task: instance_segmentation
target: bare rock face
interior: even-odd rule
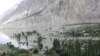
[[[24,0],[15,10],[7,14],[5,14],[9,16],[10,14],[10,17],[8,17],[4,16],[2,20],[0,21],[1,25],[0,27],[0,31],[5,32],[11,34],[18,32],[24,31],[39,30],[48,29],[49,27],[53,27],[52,28],[57,26],[58,28],[58,26],[61,27],[62,25],[69,24],[79,23],[86,22],[100,22],[100,11],[99,13],[100,7],[100,1],[98,0]]]

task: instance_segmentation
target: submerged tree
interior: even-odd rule
[[[20,42],[21,38],[21,34],[19,32],[18,34],[14,34],[14,38],[16,38],[18,42],[19,48],[21,48],[21,43]]]
[[[29,49],[28,46],[28,40],[27,33],[25,32],[23,32],[21,33],[23,37],[24,37],[26,41],[27,49]]]

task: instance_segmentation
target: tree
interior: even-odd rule
[[[39,50],[38,49],[34,49],[33,53],[38,54]]]
[[[21,48],[20,39],[21,41],[20,37],[21,39],[21,34],[19,32],[18,34],[14,34],[14,36],[17,40],[18,42],[19,48]]]
[[[28,47],[28,43],[27,32],[26,34],[23,32],[21,33],[24,38],[25,36],[26,41],[27,49],[30,49]]]
[[[76,56],[81,56],[81,45],[78,39],[76,39],[75,44],[75,50]]]
[[[58,54],[60,49],[60,44],[59,40],[55,39],[54,39],[53,44],[53,48]]]
[[[40,50],[43,48],[42,39],[41,35],[39,38],[38,36],[38,46]]]

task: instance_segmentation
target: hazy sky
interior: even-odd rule
[[[4,13],[6,11],[14,7],[15,6],[21,2],[19,1],[23,1],[21,0],[0,0],[0,15]]]

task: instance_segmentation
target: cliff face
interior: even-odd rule
[[[98,0],[24,0],[15,10],[11,11],[9,12],[11,13],[5,14],[5,16],[1,19],[3,20],[0,20],[1,25],[0,27],[0,31],[5,32],[9,34],[12,34],[18,32],[24,31],[39,30],[48,29],[49,27],[53,27],[52,28],[57,26],[58,28],[58,26],[61,27],[62,25],[69,24],[79,23],[86,22],[100,22],[100,11],[99,13],[100,7],[100,1]]]

